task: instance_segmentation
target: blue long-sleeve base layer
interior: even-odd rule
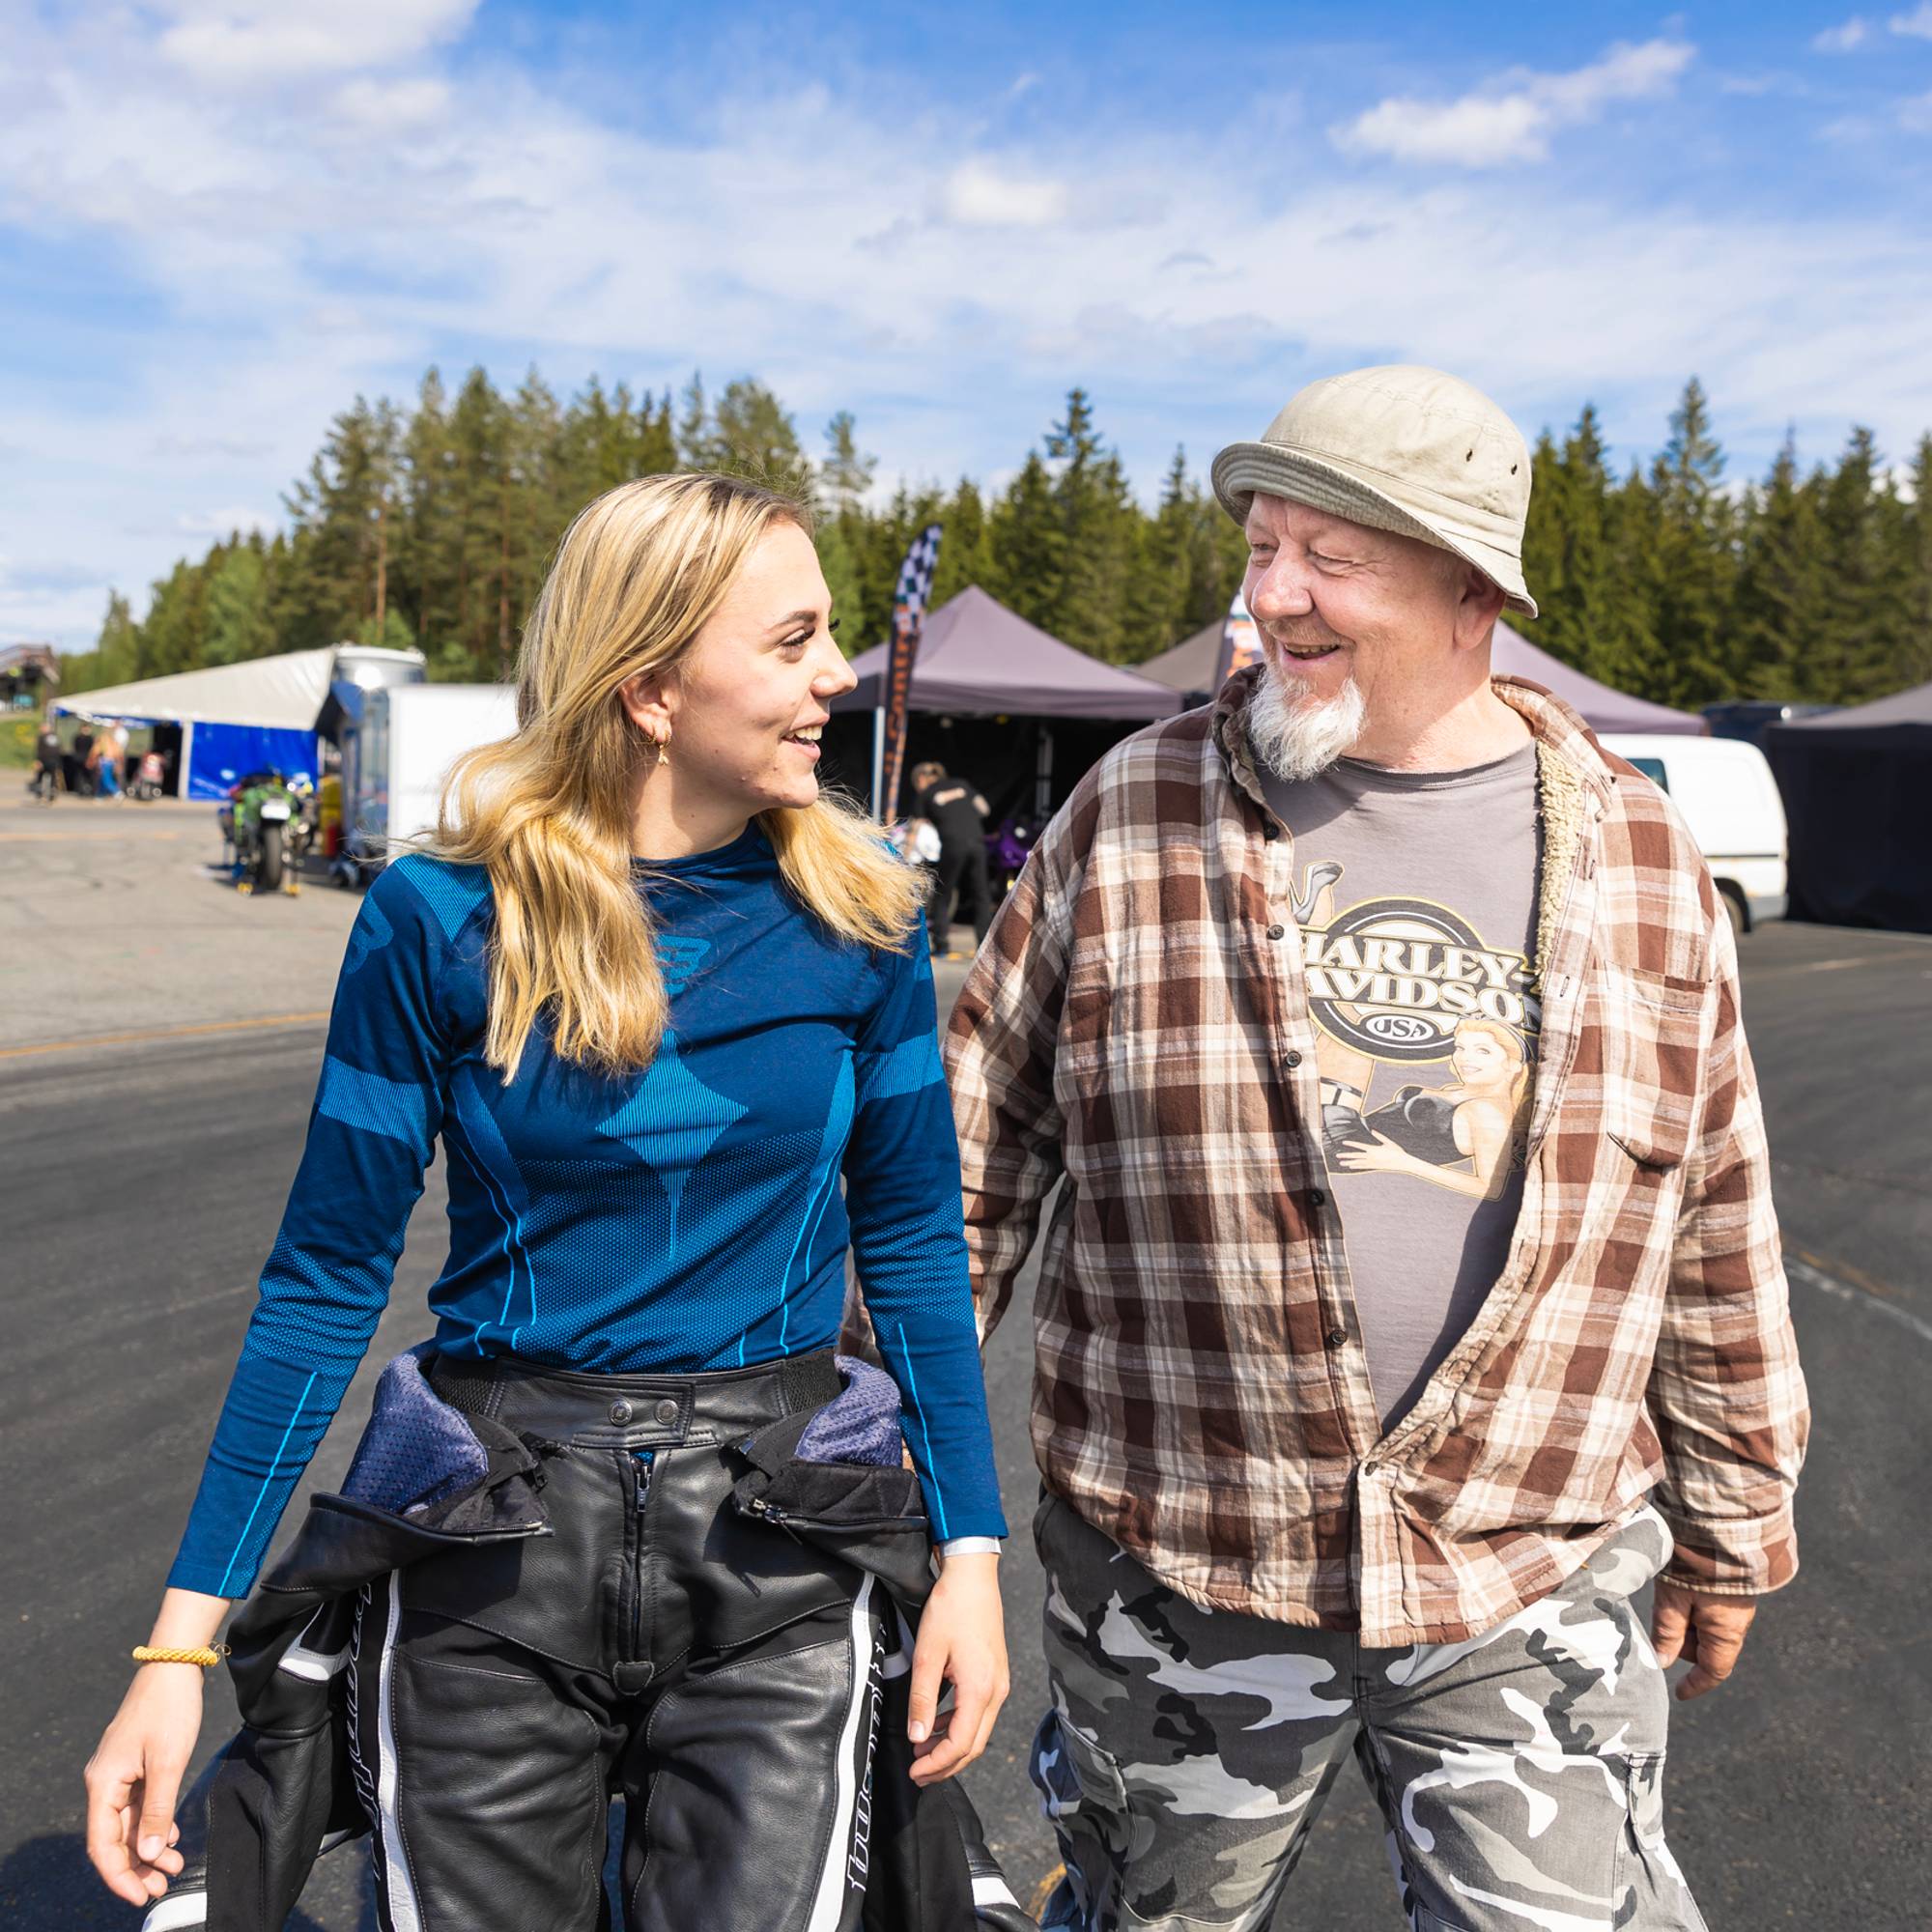
[[[670,1028],[646,1070],[613,1077],[557,1059],[540,1027],[509,1085],[483,1061],[492,898],[487,871],[415,855],[389,865],[365,897],[342,967],[307,1142],[169,1582],[229,1598],[247,1593],[291,1493],[336,1410],[380,1321],[409,1218],[440,1139],[447,1164],[449,1257],[430,1294],[440,1350],[475,1358],[506,1353],[582,1372],[686,1374],[767,1362],[836,1343],[850,1247],[884,1361],[901,1389],[909,1443],[938,1539],[1004,1534],[968,1282],[954,1134],[937,1050],[933,987],[923,931],[896,953],[833,939],[789,897],[769,842],[755,826],[724,849],[637,871],[655,920],[670,1006]]]

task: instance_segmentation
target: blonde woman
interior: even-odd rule
[[[367,896],[343,966],[308,1143],[150,1647],[198,1653],[252,1583],[273,1529],[372,1336],[436,1139],[447,1157],[451,1251],[431,1296],[435,1341],[388,1369],[341,1504],[318,1505],[272,1582],[314,1619],[279,1665],[298,1681],[344,1673],[349,1745],[371,1827],[384,1925],[423,1932],[600,1924],[607,1793],[628,1796],[625,1924],[774,1931],[858,1924],[867,1691],[891,1634],[869,1576],[742,1505],[750,1461],[790,1419],[847,1417],[821,1467],[923,1501],[941,1558],[910,1664],[913,1781],[945,1779],[980,1752],[1008,1684],[995,1569],[1002,1521],[969,1296],[953,1132],[936,1050],[934,996],[919,910],[924,880],[817,783],[820,728],[852,676],[833,639],[827,589],[798,506],[745,482],[692,474],[623,485],[587,506],[565,536],[523,641],[517,734],[458,767],[432,849],[392,862]],[[113,1891],[137,1904],[167,1890],[177,1785],[200,1723],[200,1668],[145,1662],[89,1768],[91,1857]],[[850,1247],[886,1366],[887,1451],[832,1359]],[[327,1596],[358,1538],[387,1551],[346,1608]]]

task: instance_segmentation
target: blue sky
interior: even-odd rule
[[[1856,420],[1902,461],[1932,412],[1932,0],[1883,0],[1873,9],[1761,3],[1651,14],[1630,6],[1038,6],[683,7],[464,0],[163,0],[111,5],[0,2],[0,638],[90,643],[111,584],[144,608],[149,582],[232,526],[275,526],[282,493],[355,393],[409,395],[430,361],[514,384],[531,363],[566,391],[593,373],[654,387],[757,373],[792,406],[812,447],[834,410],[851,408],[888,484],[971,472],[997,486],[1080,382],[1147,494],[1179,442],[1199,469],[1224,440],[1255,433],[1303,380],[1369,360],[1430,360],[1483,384],[1531,434],[1596,401],[1621,461],[1652,451],[1686,375],[1702,376],[1737,476],[1759,473],[1790,426],[1806,458],[1829,457]]]

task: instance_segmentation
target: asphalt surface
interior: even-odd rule
[[[62,807],[32,818],[0,802],[0,1116],[11,1398],[0,1417],[0,1459],[13,1540],[1,1576],[0,1927],[128,1928],[136,1917],[97,1888],[79,1851],[80,1769],[126,1682],[125,1648],[144,1635],[299,1151],[321,1048],[321,1012],[355,902],[321,886],[293,900],[237,901],[208,875],[207,810]],[[1671,1839],[1714,1928],[1923,1926],[1932,1890],[1932,1639],[1928,1639],[1932,1332],[1927,1100],[1932,1094],[1932,942],[1823,927],[1773,926],[1744,943],[1747,1019],[1764,1088],[1816,1434],[1800,1504],[1804,1573],[1764,1608],[1732,1685],[1678,1712],[1667,1794]],[[990,1401],[1013,1541],[1004,1567],[1015,1690],[971,1789],[1023,1899],[1056,1863],[1023,1772],[1026,1738],[1045,1696],[1037,1652],[1040,1585],[1026,1531],[1037,1491],[1027,1428],[1029,1277],[986,1354]],[[1346,1776],[1320,1822],[1278,1924],[1360,1932],[1399,1923],[1372,1804]],[[442,1258],[440,1170],[415,1218],[372,1364],[422,1337],[424,1293]],[[300,1932],[368,1932],[359,1855],[325,1859],[293,1924]],[[374,1375],[364,1372],[310,1476],[322,1488],[341,1478]],[[233,1724],[225,1679],[212,1677],[205,1751]]]

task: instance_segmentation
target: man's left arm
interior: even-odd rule
[[[1666,1472],[1657,1501],[1677,1541],[1674,1558],[1658,1583],[1654,1629],[1662,1662],[1683,1657],[1695,1666],[1677,1690],[1680,1697],[1697,1696],[1727,1677],[1760,1596],[1788,1582],[1798,1568],[1792,1500],[1809,1429],[1806,1394],[1790,1320],[1761,1105],[1741,1021],[1736,949],[1728,919],[1713,891],[1714,1013],[1697,1130],[1687,1157],[1684,1197],[1675,1234],[1669,1285],[1647,1395],[1662,1445]]]

